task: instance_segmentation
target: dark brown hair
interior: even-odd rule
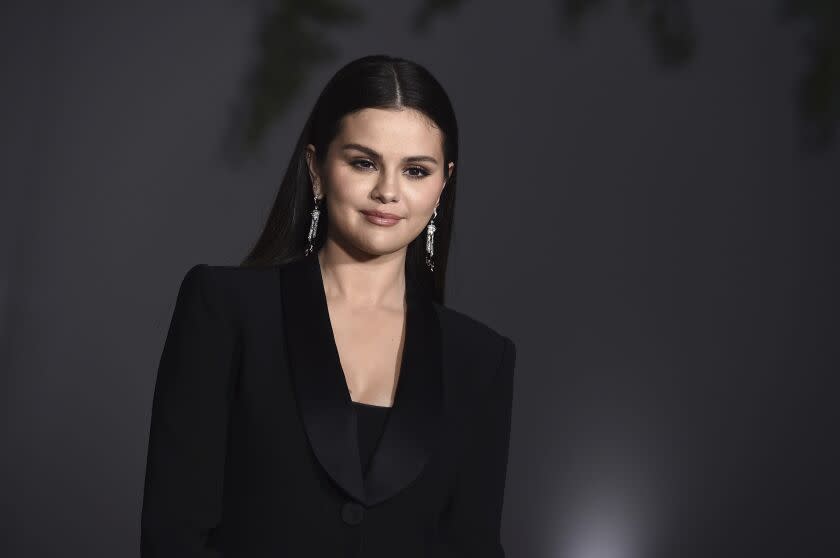
[[[458,163],[458,131],[454,111],[446,92],[430,72],[418,64],[404,59],[383,55],[370,55],[355,60],[342,67],[328,82],[319,96],[298,140],[265,225],[256,243],[241,265],[246,266],[280,264],[303,258],[314,204],[312,185],[305,157],[305,145],[313,143],[317,154],[326,153],[328,146],[338,133],[343,116],[367,108],[411,108],[423,113],[441,130],[443,138],[444,176],[447,182],[441,197],[435,220],[434,249],[435,271],[429,270],[425,263],[425,230],[407,246],[406,279],[414,281],[428,291],[437,302],[443,304],[448,254],[453,225]],[[328,217],[326,207],[322,204],[318,232],[314,242],[316,252],[323,245]],[[455,171],[449,176],[448,162],[455,162]]]

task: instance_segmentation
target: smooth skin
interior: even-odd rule
[[[367,108],[344,117],[340,132],[328,146],[327,153],[319,157],[311,143],[305,148],[314,195],[327,205],[328,217],[326,242],[318,254],[334,337],[351,399],[365,404],[389,407],[393,405],[405,339],[406,307],[405,260],[409,243],[423,232],[440,200],[445,185],[442,132],[424,114],[416,110]],[[374,210],[398,215],[403,218],[394,226],[382,226],[368,222],[361,210]],[[454,162],[449,162],[449,173],[454,169]]]

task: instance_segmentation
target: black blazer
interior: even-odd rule
[[[362,476],[354,414],[333,336],[317,253],[289,264],[255,267],[195,265],[183,277],[161,357],[154,391],[141,520],[141,556],[148,558],[178,557],[367,558],[504,558],[500,530],[508,455],[516,348],[511,339],[466,315],[436,303],[427,293],[408,280],[406,337],[394,403],[366,477]]]

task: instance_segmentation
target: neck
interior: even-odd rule
[[[321,271],[325,292],[328,298],[342,300],[355,307],[387,307],[402,308],[406,289],[405,266],[406,250],[378,256],[372,255],[357,257],[348,253],[336,244],[328,241],[317,254]]]

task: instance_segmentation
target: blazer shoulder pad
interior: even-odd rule
[[[508,337],[489,325],[466,313],[434,302],[435,307],[439,315],[444,333],[450,335],[454,335],[460,339],[470,340],[484,347],[497,344],[506,339],[512,342]]]
[[[191,267],[185,275],[183,282],[197,280],[205,298],[210,306],[218,313],[228,316],[233,322],[238,324],[241,320],[244,313],[241,307],[247,305],[250,298],[259,298],[271,293],[276,283],[276,266],[256,266],[246,267],[235,265],[214,265],[199,263]]]

